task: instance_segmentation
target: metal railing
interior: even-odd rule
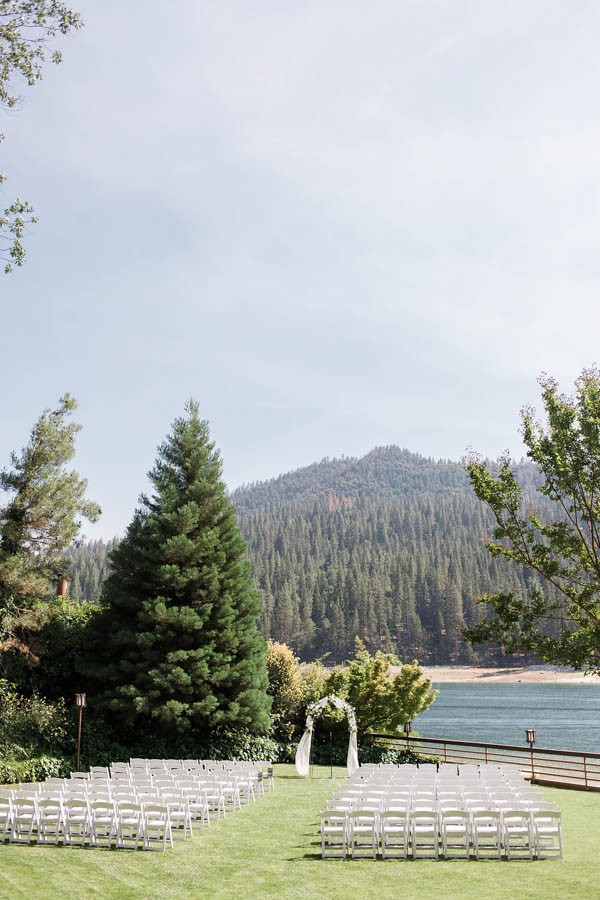
[[[514,765],[522,771],[525,777],[536,783],[591,791],[600,790],[600,753],[507,745],[400,735],[370,734],[375,742],[396,749],[410,749],[416,752],[437,758],[440,762],[455,763]]]

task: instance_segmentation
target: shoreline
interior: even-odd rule
[[[586,675],[582,672],[563,667],[548,665],[529,666],[504,668],[494,668],[459,666],[421,666],[423,674],[435,684],[452,683],[525,683],[529,684],[540,683],[573,684],[580,685],[600,685],[600,675]]]

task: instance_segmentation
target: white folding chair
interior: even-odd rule
[[[519,809],[504,809],[501,811],[503,830],[503,841],[507,858],[510,859],[515,856],[526,856],[532,860],[534,847],[533,842],[531,815],[529,810]]]
[[[10,840],[12,828],[13,816],[12,791],[2,791],[0,794],[0,839],[3,841]]]
[[[445,808],[440,811],[440,831],[443,856],[447,858],[454,857],[469,857],[470,849],[470,817],[466,809],[460,809],[454,808]]]
[[[63,802],[64,824],[64,831],[63,842],[66,844],[79,844],[83,847],[89,834],[89,827],[90,823],[88,805],[87,800],[80,798],[68,798]]]
[[[202,828],[205,824],[210,826],[210,812],[208,803],[204,792],[201,787],[193,783],[181,783],[179,789],[183,795],[187,800],[190,813],[192,820],[199,822]]]
[[[436,811],[424,810],[414,810],[410,812],[411,835],[411,842],[413,858],[421,857],[438,858],[439,854],[439,842],[438,815]]]
[[[563,858],[562,842],[561,811],[556,809],[546,809],[544,810],[532,810],[531,815],[531,822],[535,855],[539,858],[554,857]]]
[[[180,790],[162,794],[161,804],[168,806],[172,837],[184,839],[193,835],[192,820],[189,802],[183,791]]]
[[[58,844],[63,836],[64,819],[62,801],[56,798],[43,798],[38,801],[38,824],[37,839],[38,843],[51,843]]]
[[[332,857],[335,858],[345,858],[347,853],[347,829],[346,814],[333,811],[321,812],[321,834],[322,858]]]
[[[500,811],[487,809],[474,809],[471,813],[471,828],[474,851],[477,860],[484,858],[495,858],[500,859],[502,855],[502,824]]]
[[[407,810],[401,811],[387,808],[380,813],[379,829],[382,858],[407,858],[408,852],[409,834],[410,830]]]
[[[12,805],[12,820],[11,841],[19,843],[30,843],[37,835],[38,820],[37,801],[34,796],[28,795],[23,795],[19,792],[16,792],[13,798]]]
[[[347,814],[348,832],[348,845],[352,858],[363,856],[370,856],[376,859],[378,844],[378,826],[379,818],[378,811],[373,808],[361,808],[352,811]]]
[[[118,804],[116,815],[116,839],[115,843],[117,848],[128,849],[136,849],[142,839],[142,833],[143,829],[142,820],[142,807],[140,803],[123,802]]]
[[[173,846],[169,810],[166,805],[156,804],[147,804],[143,806],[142,827],[142,836],[143,848],[149,850],[156,849],[164,851],[168,840],[171,847]]]
[[[91,800],[89,805],[90,825],[90,846],[104,846],[111,847],[116,831],[116,824],[114,804],[110,798]]]

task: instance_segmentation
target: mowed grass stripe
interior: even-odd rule
[[[547,788],[545,794],[563,809],[565,860],[526,861],[338,860],[320,858],[319,813],[345,772],[334,768],[334,781],[329,780],[329,768],[315,767],[313,778],[300,779],[292,766],[277,766],[276,791],[203,830],[196,829],[193,840],[175,842],[175,849],[160,853],[117,851],[63,847],[3,845],[0,849],[0,897],[55,898],[162,898],[243,898],[248,897],[309,898],[417,898],[421,900],[464,900],[469,897],[501,898],[598,898],[600,873],[597,850],[600,827],[600,795]]]

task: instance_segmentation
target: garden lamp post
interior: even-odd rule
[[[406,738],[407,745],[407,749],[410,749],[410,736],[412,729],[412,721],[408,720],[404,725],[404,730]]]
[[[525,734],[526,740],[529,744],[530,748],[531,774],[531,783],[534,783],[535,778],[534,763],[534,752],[533,747],[535,743],[536,738],[536,734],[535,729],[531,728],[527,728]]]
[[[80,763],[81,735],[82,729],[83,709],[86,707],[86,693],[76,693],[75,698],[76,706],[79,712],[78,727],[77,750],[76,770],[79,771]]]

